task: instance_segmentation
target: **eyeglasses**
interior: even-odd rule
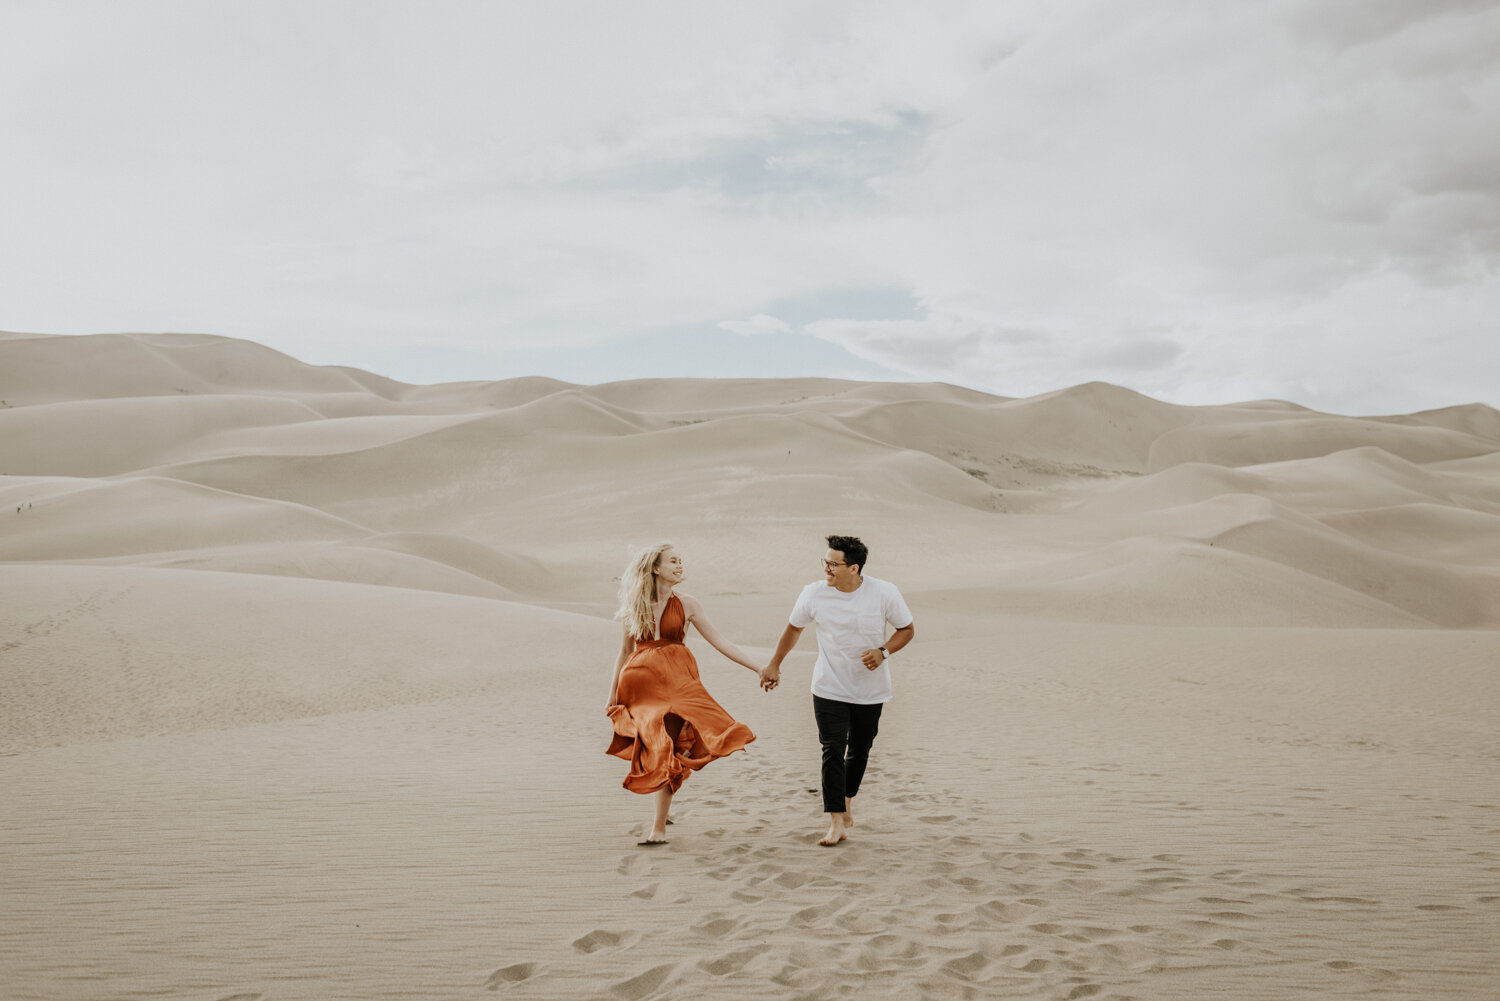
[[[830,571],[838,567],[844,567],[850,565],[846,563],[835,563],[825,560],[822,561],[825,569]]]

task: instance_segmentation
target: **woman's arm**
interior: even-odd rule
[[[622,643],[615,667],[609,693],[607,708],[618,704],[618,684],[623,667],[633,653],[635,644],[634,639],[630,636],[628,624],[622,624]]]
[[[772,691],[779,683],[781,663],[796,645],[804,629],[789,624],[785,628],[771,659],[761,673],[761,686],[766,691]]]
[[[746,654],[722,635],[707,618],[700,603],[695,599],[679,593],[678,597],[682,599],[688,620],[711,645],[728,659],[759,674],[761,666],[752,662]]]

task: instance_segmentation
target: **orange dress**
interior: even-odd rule
[[[630,762],[631,767],[622,785],[629,791],[645,794],[668,788],[676,792],[690,771],[742,749],[756,738],[749,728],[733,719],[708,693],[701,682],[695,658],[685,644],[686,616],[680,599],[673,594],[663,612],[658,639],[636,641],[635,649],[620,672],[616,704],[607,710],[615,731],[607,752]],[[675,739],[671,732],[681,721]]]

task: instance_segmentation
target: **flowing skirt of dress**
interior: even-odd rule
[[[618,703],[608,710],[615,731],[607,752],[630,762],[630,769],[622,785],[628,790],[646,795],[667,787],[675,793],[689,772],[743,748],[756,739],[751,729],[734,719],[711,697],[701,683],[695,657],[679,639],[640,641],[620,674],[617,693]],[[667,614],[663,616],[663,633],[668,632]]]

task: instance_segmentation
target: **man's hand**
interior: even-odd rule
[[[867,670],[873,671],[880,667],[885,660],[885,656],[880,649],[870,649],[863,652],[861,656],[861,661]]]
[[[780,670],[779,666],[774,667],[768,665],[759,670],[760,685],[763,690],[768,692],[776,688],[779,683],[780,674]]]

